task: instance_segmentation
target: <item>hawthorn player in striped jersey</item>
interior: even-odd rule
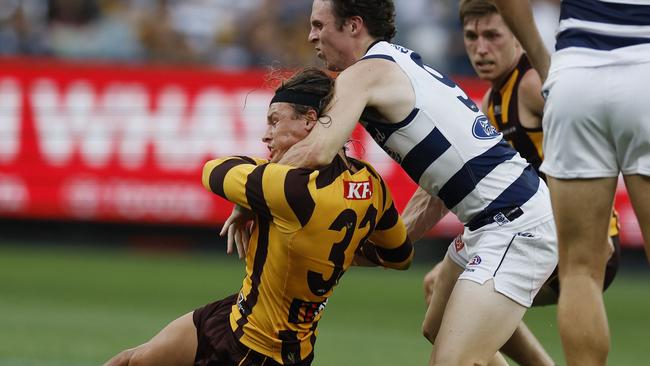
[[[369,164],[346,156],[343,149],[330,163],[315,169],[296,168],[276,163],[292,145],[306,137],[322,115],[332,93],[333,80],[319,69],[306,69],[285,82],[278,88],[269,108],[267,129],[263,139],[271,153],[270,160],[245,157],[230,157],[209,161],[203,170],[203,184],[208,190],[255,214],[255,224],[246,253],[246,275],[239,293],[200,308],[175,320],[150,341],[138,347],[123,352],[109,361],[107,365],[127,365],[134,360],[153,365],[310,365],[313,359],[317,325],[335,286],[349,267],[354,264],[371,264],[398,269],[408,269],[414,252],[404,226],[383,180]]]

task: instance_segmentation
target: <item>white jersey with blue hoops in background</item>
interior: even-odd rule
[[[556,33],[556,51],[552,57],[551,68],[550,72],[564,68],[577,67],[596,67],[645,63],[650,62],[650,0],[562,0],[559,26]]]
[[[402,69],[409,79],[415,92],[415,107],[405,120],[397,124],[387,123],[373,108],[367,108],[361,116],[361,123],[380,146],[395,160],[399,163],[409,176],[431,195],[437,195],[445,204],[469,228],[478,219],[523,206],[540,190],[545,191],[546,187],[529,164],[508,144],[471,99],[452,81],[437,71],[423,64],[419,55],[411,50],[381,40],[371,46],[363,59],[379,58],[394,62]],[[544,202],[549,201],[546,195]]]

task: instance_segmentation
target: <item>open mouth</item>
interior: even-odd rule
[[[486,60],[480,60],[475,62],[475,66],[480,69],[490,68],[494,66],[494,62]]]

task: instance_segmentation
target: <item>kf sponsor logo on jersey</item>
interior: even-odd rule
[[[345,199],[354,200],[366,200],[371,198],[373,194],[373,187],[372,183],[369,179],[368,181],[354,182],[356,181],[344,181],[344,195]]]

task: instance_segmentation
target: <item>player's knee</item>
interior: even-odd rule
[[[582,243],[575,243],[571,249],[565,251],[562,259],[562,251],[561,254],[561,266],[563,263],[564,270],[573,270],[577,271],[592,268],[604,268],[611,255],[613,247],[607,240],[602,240],[602,242],[585,245]]]
[[[432,363],[433,366],[452,366],[461,365],[482,366],[486,366],[490,365],[489,360],[482,360],[474,357],[464,358],[457,355],[443,355],[442,352],[438,352],[437,356],[435,358]]]
[[[150,357],[149,353],[145,347],[140,347],[135,349],[134,349],[130,357],[129,361],[127,365],[130,366],[150,366],[154,365]]]
[[[431,326],[426,323],[428,322],[423,322],[422,327],[422,333],[425,338],[432,344],[434,344],[435,339],[437,335],[437,333]]]
[[[596,260],[582,260],[578,259],[565,262],[559,272],[560,283],[568,278],[583,277],[590,277],[599,280],[604,277],[606,267],[607,259],[604,255]]]
[[[135,349],[128,349],[121,352],[112,358],[103,365],[104,366],[127,366],[131,365],[130,361]]]
[[[423,285],[425,293],[429,298],[431,295],[441,283],[440,271],[437,265],[436,267],[426,274],[423,280]]]
[[[104,366],[140,366],[155,365],[151,357],[151,353],[147,350],[146,343],[137,347],[123,351],[116,358],[116,363],[110,363]]]
[[[430,289],[434,287],[437,282],[438,274],[437,272],[433,271],[430,272],[426,274],[424,278],[424,286],[428,287]]]

